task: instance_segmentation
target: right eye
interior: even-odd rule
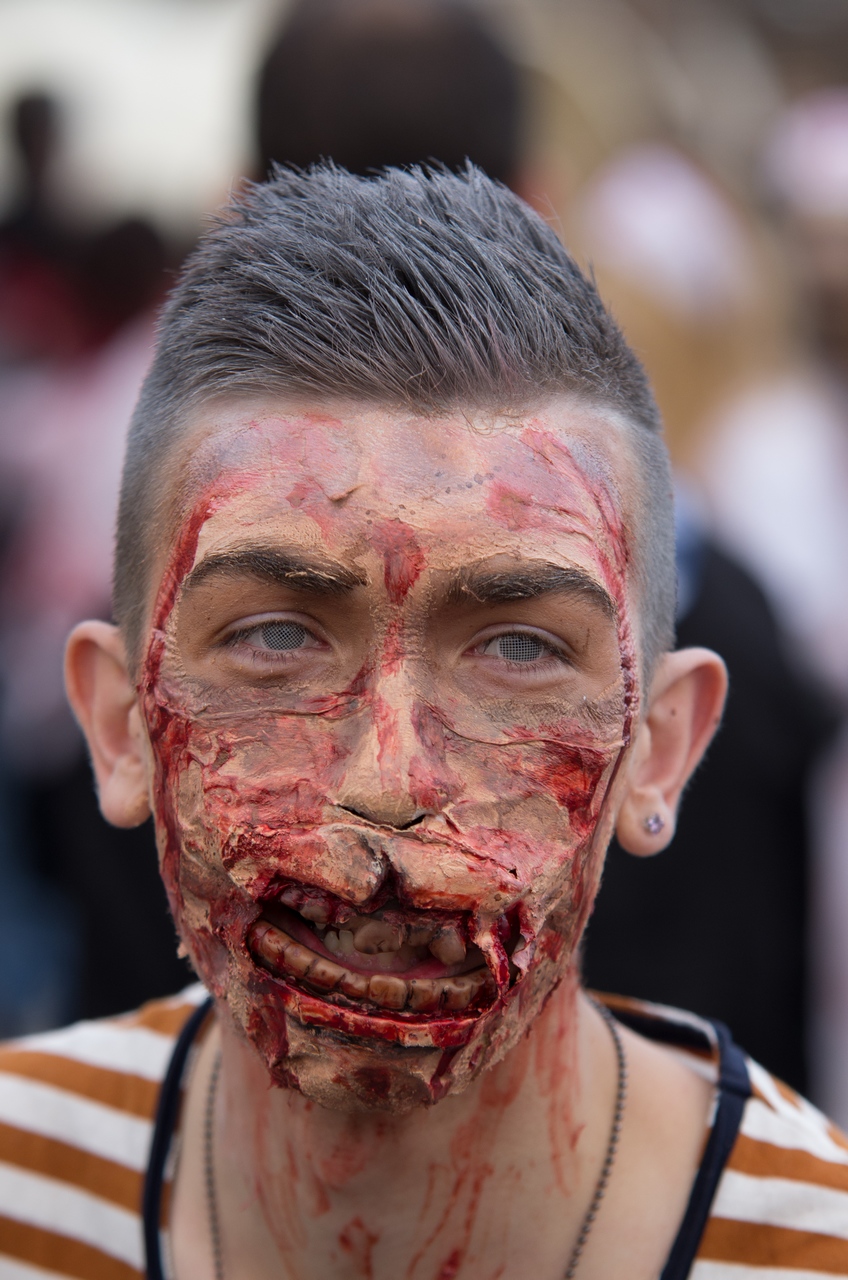
[[[261,637],[264,648],[275,651],[288,651],[297,649],[305,645],[310,636],[308,631],[302,624],[287,620],[275,620],[255,629],[255,634]]]
[[[226,641],[227,647],[246,649],[258,660],[270,661],[289,658],[296,658],[307,652],[325,648],[325,644],[301,622],[290,618],[273,618],[238,630],[230,635]]]
[[[478,651],[489,656],[498,657],[505,661],[518,665],[536,663],[542,657],[551,655],[552,648],[535,635],[519,632],[508,632],[495,636],[482,645]]]

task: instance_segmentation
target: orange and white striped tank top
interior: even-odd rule
[[[208,1020],[207,992],[197,984],[173,999],[154,1002],[125,1017],[88,1022],[0,1046],[0,1280],[160,1280],[167,1277],[167,1207],[182,1084],[197,1039]],[[812,1280],[848,1276],[848,1140],[818,1112],[741,1053],[720,1027],[680,1011],[612,997],[603,998],[620,1021],[680,1054],[716,1085],[716,1104],[691,1202],[660,1280]]]

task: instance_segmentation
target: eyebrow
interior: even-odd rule
[[[513,568],[493,569],[479,564],[465,567],[451,576],[447,596],[449,603],[460,603],[469,599],[482,604],[510,603],[535,599],[552,594],[589,597],[609,618],[615,618],[618,612],[616,604],[603,586],[587,572],[576,568],[567,568],[552,563],[532,561]]]
[[[208,555],[199,562],[186,579],[184,589],[191,590],[213,576],[249,576],[277,585],[282,585],[319,595],[340,595],[366,583],[366,578],[343,564],[327,558],[265,545],[249,545],[222,552]]]

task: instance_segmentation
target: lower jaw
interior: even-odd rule
[[[292,974],[283,970],[284,958],[279,940],[292,941],[272,926],[259,922],[248,935],[248,945],[259,975],[272,981],[287,1012],[304,1024],[345,1034],[360,1039],[374,1039],[410,1048],[456,1049],[467,1044],[495,1003],[494,983],[487,970],[483,975],[466,975],[477,989],[476,1007],[458,1010],[445,1007],[445,994],[441,995],[437,1007],[425,1013],[411,1008],[393,1009],[374,1007],[371,1001],[355,1002],[340,992],[328,991],[320,993],[308,989],[308,974]],[[455,980],[446,980],[447,994],[451,994],[450,982]]]

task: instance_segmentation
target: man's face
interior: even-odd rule
[[[628,473],[623,437],[610,421],[563,399],[511,420],[461,412],[435,421],[376,410],[288,412],[272,404],[206,409],[187,467],[182,521],[159,586],[139,690],[152,749],[154,806],[163,873],[177,923],[197,970],[265,1060],[272,1078],[332,1106],[401,1109],[459,1090],[521,1037],[571,963],[592,902],[615,807],[614,785],[636,713],[638,680],[626,573],[628,550],[619,493]]]

